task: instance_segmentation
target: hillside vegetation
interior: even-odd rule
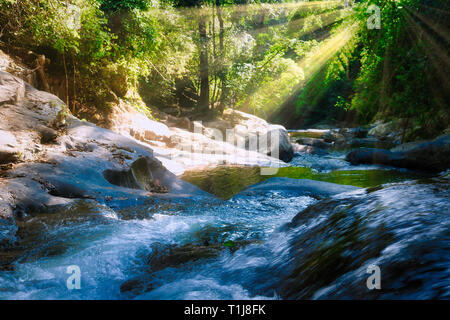
[[[448,127],[448,37],[445,30],[448,19],[448,2],[441,0],[304,1],[188,0],[0,0],[0,48],[7,53],[15,55],[34,70],[40,89],[53,92],[63,99],[75,115],[100,123],[107,122],[108,115],[115,106],[123,102],[150,115],[154,107],[176,116],[187,116],[192,119],[207,119],[219,117],[225,108],[230,107],[252,113],[293,128],[324,124],[338,125],[343,122],[352,124],[400,118],[407,132],[405,139],[436,136]],[[373,5],[380,9],[380,27],[368,28],[368,22],[375,23]]]

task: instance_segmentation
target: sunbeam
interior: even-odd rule
[[[445,26],[434,21],[420,13],[415,10],[412,10],[407,7],[405,7],[409,14],[411,14],[418,18],[422,21],[432,29],[444,39],[448,42],[450,42],[450,30]],[[450,16],[450,12],[448,12],[447,15]],[[447,19],[449,18],[448,16]]]
[[[267,84],[259,88],[258,90],[248,97],[247,104],[254,97],[259,97],[264,96],[269,97],[264,101],[269,101],[269,105],[265,106],[273,114],[292,93],[296,91],[305,83],[345,46],[353,38],[358,26],[356,23],[345,27],[328,39],[321,42],[317,48],[306,57],[296,62],[295,66],[291,67],[278,77]],[[273,91],[278,91],[281,85],[283,85],[284,90],[280,90],[282,93]]]
[[[447,49],[441,47],[429,34],[423,27],[418,24],[408,12],[403,12],[407,22],[413,31],[416,36],[417,40],[413,41],[415,46],[420,38],[426,45],[423,49],[426,56],[430,57],[432,63],[436,72],[440,75],[441,80],[448,86],[450,85],[448,75],[445,71],[450,69],[450,60]]]

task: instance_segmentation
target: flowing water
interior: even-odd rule
[[[29,217],[19,223],[19,243],[3,253],[0,274],[0,299],[264,299],[297,298],[338,298],[429,297],[449,297],[450,287],[450,229],[448,179],[427,179],[420,183],[413,182],[375,187],[382,183],[390,183],[418,178],[421,174],[372,166],[362,168],[350,166],[338,158],[297,159],[293,163],[297,168],[287,168],[280,175],[368,187],[324,200],[282,189],[248,194],[235,194],[240,190],[224,191],[216,185],[235,186],[239,176],[242,183],[239,188],[258,182],[248,168],[222,168],[218,174],[204,173],[190,176],[200,186],[214,191],[225,200],[186,199],[182,200],[153,200],[146,204],[124,210],[114,210],[89,200],[80,200],[65,209]],[[377,262],[387,268],[386,278],[393,283],[393,289],[377,296],[367,291],[365,265]],[[77,265],[81,272],[81,290],[68,290],[66,283],[68,278],[67,267]],[[237,173],[227,180],[223,170]],[[415,274],[414,262],[421,271]],[[349,290],[343,290],[339,284],[344,284]]]

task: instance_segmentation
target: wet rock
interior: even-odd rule
[[[346,160],[352,164],[379,164],[395,166],[400,167],[404,166],[404,158],[402,154],[397,152],[392,152],[388,150],[372,148],[363,148],[356,150],[352,151],[346,156]]]
[[[327,143],[324,139],[310,138],[301,138],[296,141],[298,144],[316,147],[318,148],[325,149],[329,148],[333,145],[331,143]]]
[[[297,155],[306,154],[322,155],[326,155],[329,153],[328,152],[320,148],[306,145],[302,145],[295,143],[293,145],[292,143],[294,154],[299,154]]]
[[[294,155],[293,147],[290,141],[288,133],[284,127],[276,125],[270,125],[268,131],[264,133],[257,135],[258,139],[258,151],[269,156],[277,158],[285,162],[290,162]],[[251,144],[247,138],[246,145],[248,149]]]
[[[287,244],[288,258],[282,261],[278,260],[274,269],[266,270],[274,277],[280,279],[275,289],[282,298],[289,299],[440,299],[450,296],[448,284],[450,262],[448,252],[450,243],[449,192],[448,183],[437,180],[427,184],[416,184],[410,183],[396,184],[367,193],[365,191],[341,195],[318,202],[300,213],[288,224],[282,228],[289,240]],[[381,270],[381,290],[368,290],[366,280],[371,275],[367,273],[369,265],[378,265]]]
[[[233,252],[250,244],[260,242],[255,240],[243,240],[239,241],[229,241],[222,243],[217,243],[211,244],[206,240],[202,245],[192,244],[187,244],[183,245],[155,243],[152,246],[152,252],[147,258],[147,265],[149,269],[139,276],[128,280],[121,284],[120,291],[127,294],[136,295],[140,293],[147,292],[154,289],[154,278],[153,273],[168,268],[186,267],[187,264],[218,257],[224,251]]]
[[[263,154],[280,159],[285,162],[290,162],[294,156],[289,134],[283,126],[270,124],[258,117],[243,112],[230,109],[225,109],[223,116],[225,122],[221,121],[221,130],[225,130],[228,129],[228,123],[233,128],[236,135],[245,139],[245,148],[248,150],[257,151]],[[253,137],[257,137],[257,145],[254,146],[252,141]]]
[[[164,170],[161,162],[153,158],[146,157],[142,157],[132,163],[130,169],[125,171],[109,170],[104,171],[103,174],[106,180],[115,185],[129,188],[146,190],[151,192],[166,193],[170,190],[168,187],[160,184],[158,177],[154,177],[157,170]]]
[[[186,263],[193,262],[203,259],[207,259],[214,258],[221,254],[225,250],[233,252],[250,244],[259,241],[253,240],[230,241],[230,240],[223,243],[211,243],[207,242],[200,245],[195,244],[175,245],[167,245],[159,243],[152,244],[152,252],[147,259],[147,264],[150,268],[152,272],[155,272],[170,267],[179,267],[185,265]]]
[[[392,142],[388,140],[379,140],[378,138],[372,137],[368,137],[366,138],[352,138],[341,140],[336,141],[335,146],[336,148],[341,149],[366,148],[390,148],[395,146],[396,145]]]
[[[420,140],[422,141],[418,141],[410,142],[395,146],[396,147],[388,148],[393,152],[406,152],[412,150],[418,146],[422,144],[428,142],[424,140]],[[385,149],[387,149],[386,147]]]
[[[368,131],[368,136],[373,136],[379,139],[384,140],[391,140],[397,143],[401,141],[402,134],[401,132],[402,124],[402,120],[396,120],[389,122],[381,122],[381,121],[374,123],[373,127]]]
[[[353,164],[380,164],[407,168],[418,169],[426,171],[443,171],[450,168],[450,135],[443,135],[432,141],[428,141],[415,143],[410,143],[390,150],[376,149],[361,149],[352,151],[346,156],[346,160]]]
[[[323,138],[325,142],[331,143],[332,142],[341,141],[345,140],[345,136],[337,131],[338,130],[329,130],[324,133],[322,137]]]
[[[148,265],[153,272],[161,270],[170,267],[177,267],[190,262],[194,262],[201,259],[205,259],[217,257],[220,253],[221,249],[222,250],[227,248],[219,244],[206,246],[199,246],[191,244],[187,244],[182,246],[174,245],[167,246],[159,244],[156,244],[152,246],[153,251],[146,261]]]
[[[3,199],[3,196],[0,196],[0,249],[8,248],[12,246],[17,240],[16,234],[18,229],[13,217],[13,210],[11,206],[8,202]],[[2,265],[1,256],[0,252],[0,265]]]
[[[54,196],[72,199],[74,198],[85,199],[89,198],[94,200],[95,196],[90,194],[87,190],[81,187],[70,181],[66,181],[57,179],[51,179],[51,183],[47,184],[49,194]]]
[[[152,284],[149,282],[152,280],[145,281],[141,278],[137,279],[131,279],[126,281],[120,285],[120,292],[123,293],[127,293],[138,294],[139,292],[143,292],[152,290],[153,288]]]
[[[450,135],[443,135],[431,141],[420,143],[416,145],[412,145],[407,149],[402,151],[409,167],[422,168],[434,171],[443,171],[450,168]]]
[[[306,179],[295,179],[280,177],[275,177],[249,187],[241,192],[235,197],[252,195],[272,191],[277,191],[301,195],[311,196],[317,198],[322,198],[346,192],[359,190],[360,188],[352,186],[344,185]]]
[[[23,149],[20,165],[8,168],[6,178],[1,181],[0,195],[4,193],[9,197],[8,204],[17,216],[26,216],[33,212],[43,212],[56,205],[66,205],[77,199],[93,199],[114,207],[132,206],[147,201],[150,196],[170,198],[197,197],[215,197],[178,178],[164,167],[154,156],[152,149],[130,137],[121,135],[88,122],[79,120],[71,115],[67,116],[64,131],[58,139],[55,131],[48,127],[66,106],[54,95],[35,89],[18,78],[0,71],[0,94],[8,98],[21,83],[25,93],[20,103],[11,104],[0,113],[0,128],[14,128],[14,135],[9,130],[2,130],[0,137],[0,152],[1,162],[15,161]],[[132,188],[111,184],[103,174],[107,169],[112,172],[131,171],[139,188]],[[160,134],[165,136],[167,127],[162,125]],[[150,189],[154,191],[164,191],[164,194],[149,194]],[[149,120],[144,123],[153,125],[157,123]],[[20,141],[20,150],[16,141]],[[36,144],[40,139],[42,144]]]
[[[13,201],[14,201],[12,194],[5,188],[6,184],[4,180],[0,180],[0,249],[10,248],[17,240],[16,234],[18,229],[14,219]],[[2,255],[0,250],[0,268],[2,265]]]

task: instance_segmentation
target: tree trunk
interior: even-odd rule
[[[199,107],[201,111],[209,111],[209,71],[208,56],[207,41],[206,24],[205,17],[201,15],[199,22],[199,28],[200,42],[199,46],[200,78],[200,88],[199,103]]]
[[[222,113],[224,112],[227,97],[229,93],[228,91],[226,79],[225,60],[224,36],[224,22],[220,5],[220,0],[216,0],[217,15],[219,22],[219,41],[220,59],[220,63],[219,78],[221,81],[221,95],[219,101],[219,112]]]

